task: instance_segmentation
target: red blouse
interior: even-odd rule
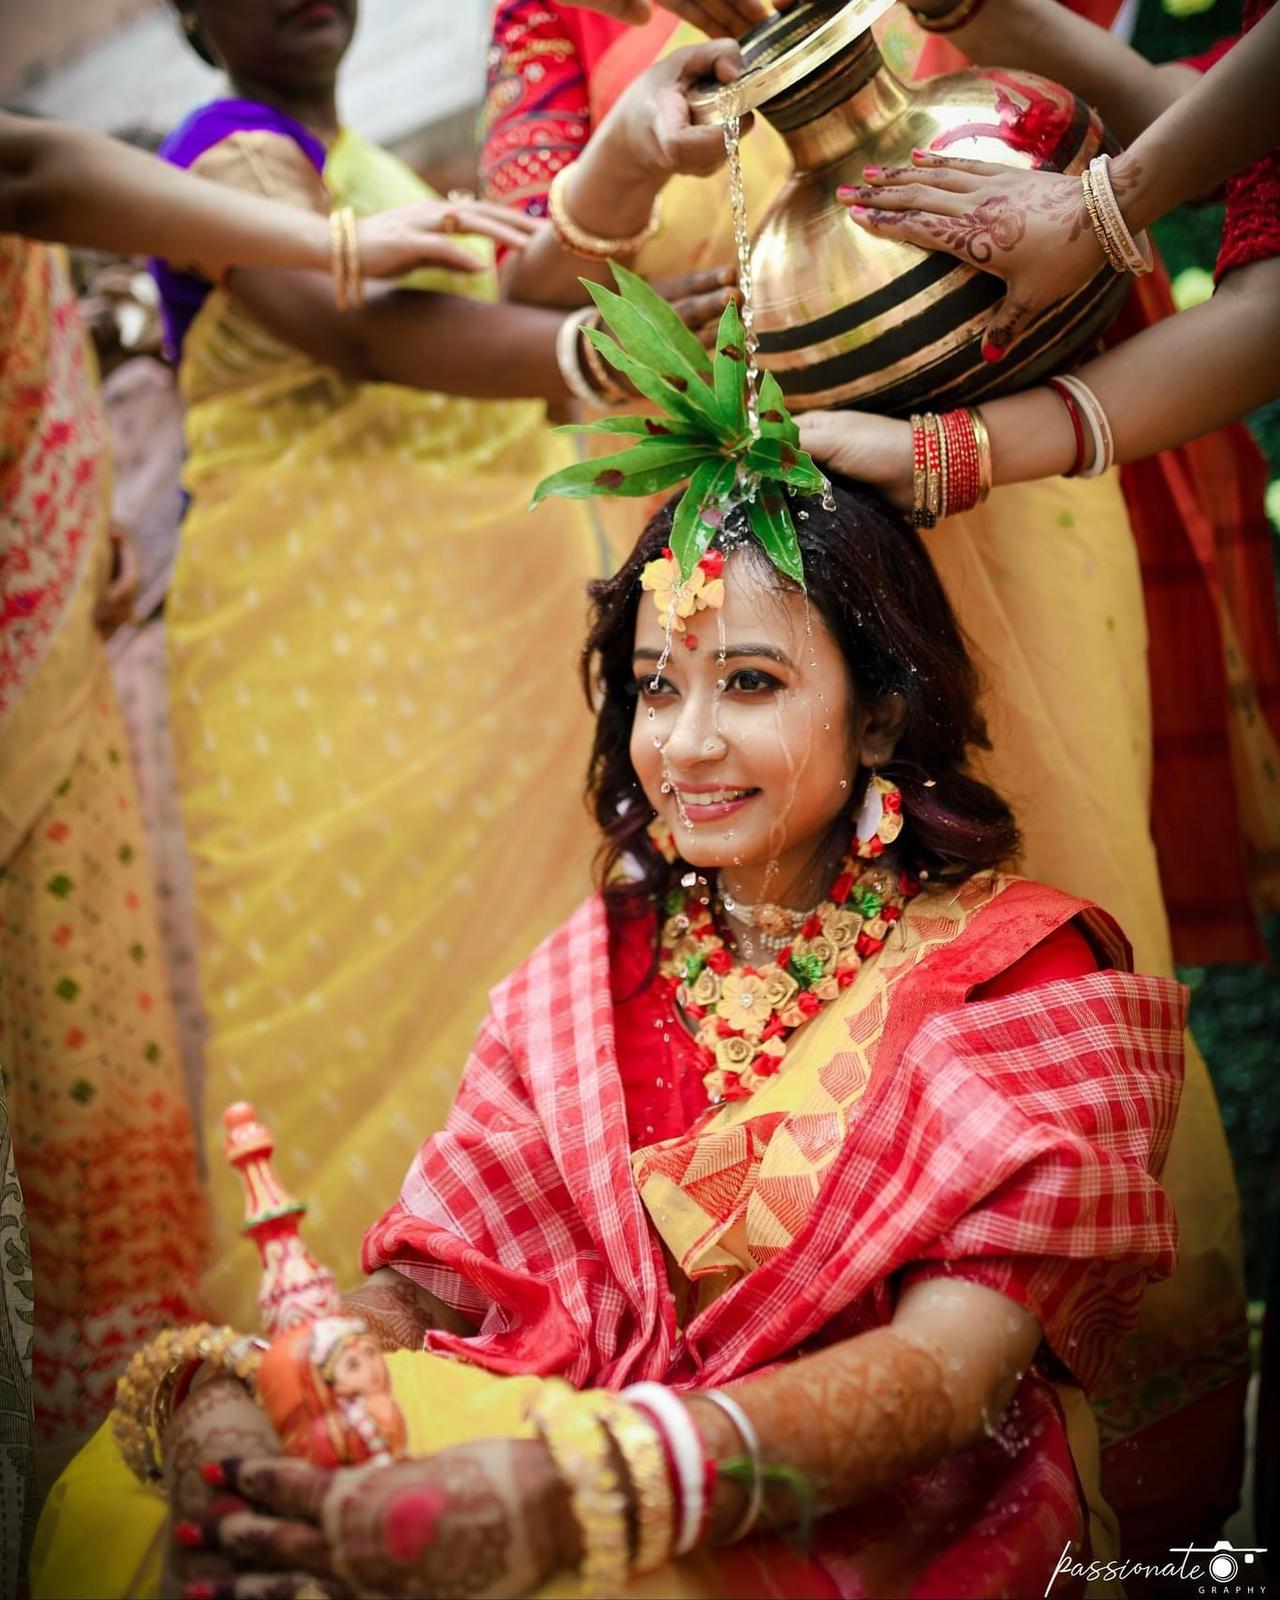
[[[695,1043],[675,1015],[672,980],[645,981],[653,960],[653,928],[647,917],[624,922],[615,930],[611,961],[613,984],[615,1047],[624,1094],[632,1148],[681,1135],[710,1104],[696,1063]],[[1076,978],[1097,970],[1099,964],[1090,944],[1070,922],[1047,937],[996,978],[976,989],[969,998],[975,1001],[1003,997],[1061,978]]]
[[[605,49],[629,29],[625,23],[576,7],[555,5],[552,0],[505,0],[496,9],[490,50],[479,172],[485,195],[536,216],[545,216],[547,192],[555,173],[575,159],[590,137],[589,74]]]
[[[1274,149],[1226,181],[1226,212],[1215,276],[1220,280],[1227,272],[1250,263],[1280,255],[1280,149]],[[1231,37],[1185,63],[1203,72],[1212,68],[1239,40]],[[1275,0],[1244,0],[1242,38],[1267,12]]]

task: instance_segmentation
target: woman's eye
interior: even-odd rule
[[[782,688],[780,681],[771,674],[755,669],[740,669],[732,674],[726,686],[728,689],[747,693],[762,693]]]
[[[638,697],[645,700],[657,699],[673,692],[671,684],[664,678],[650,674],[635,679],[633,687]]]

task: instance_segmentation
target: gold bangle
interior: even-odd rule
[[[347,308],[347,284],[345,246],[342,219],[342,210],[339,208],[329,213],[330,250],[330,266],[333,279],[335,303],[339,312]]]
[[[929,458],[926,485],[926,509],[931,521],[926,525],[933,527],[942,516],[945,502],[943,492],[945,469],[945,440],[941,430],[937,414],[930,412],[924,416],[925,429],[933,436],[935,449]]]
[[[112,1432],[125,1462],[142,1482],[155,1482],[163,1476],[161,1444],[170,1417],[174,1387],[180,1374],[193,1363],[208,1363],[236,1378],[253,1390],[265,1342],[227,1326],[216,1327],[203,1323],[180,1329],[167,1329],[134,1353],[124,1374],[117,1381],[115,1403],[111,1418]]]
[[[605,260],[636,254],[657,232],[661,219],[661,196],[655,198],[649,218],[643,229],[634,235],[615,238],[606,238],[592,234],[577,224],[568,212],[566,189],[573,166],[571,162],[554,175],[548,193],[548,212],[557,240],[570,252],[588,260]]]
[[[605,1426],[623,1460],[632,1491],[636,1523],[636,1540],[633,1567],[638,1574],[658,1570],[669,1560],[675,1539],[675,1498],[662,1444],[653,1426],[633,1407],[607,1391],[594,1391],[584,1396],[597,1419]]]
[[[581,347],[588,374],[599,393],[600,400],[607,405],[617,405],[627,400],[627,394],[612,375],[600,353],[587,335],[589,327],[599,328],[599,312],[581,324],[580,333]]]
[[[976,408],[968,408],[968,413],[971,420],[978,461],[979,493],[978,504],[985,502],[991,490],[993,478],[993,465],[989,431],[980,411]]]
[[[343,236],[348,296],[351,305],[357,309],[364,304],[364,286],[360,266],[359,247],[356,220],[353,209],[345,205],[340,212]]]
[[[528,1414],[547,1445],[558,1473],[569,1491],[573,1513],[580,1532],[583,1554],[579,1575],[584,1595],[611,1596],[620,1592],[628,1573],[627,1502],[612,1464],[608,1433],[592,1411],[592,1404],[560,1379],[545,1380]]]

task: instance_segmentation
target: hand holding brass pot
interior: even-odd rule
[[[701,85],[689,98],[695,120],[715,123],[758,109],[786,140],[795,169],[754,232],[751,261],[759,367],[775,374],[793,410],[850,405],[895,415],[968,404],[1027,386],[1068,364],[1104,332],[1119,310],[1129,283],[1105,265],[1086,286],[1034,318],[998,364],[982,360],[981,345],[987,314],[1005,291],[1000,280],[942,253],[870,234],[854,225],[836,190],[859,183],[864,166],[909,166],[913,149],[1077,174],[1110,143],[1098,117],[1069,91],[1034,74],[1004,69],[972,69],[907,86],[887,69],[869,29],[893,0],[802,0],[743,37],[744,72],[731,85]],[[981,261],[990,231],[1013,219],[965,219],[969,259]]]

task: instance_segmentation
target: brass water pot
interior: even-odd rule
[[[1084,288],[1040,314],[997,364],[983,361],[980,351],[985,315],[1005,291],[1002,281],[940,252],[870,235],[855,224],[835,196],[839,185],[859,183],[864,165],[910,165],[912,148],[1077,174],[1100,149],[1113,148],[1096,114],[1069,91],[1033,74],[1003,69],[972,69],[907,85],[887,68],[869,29],[893,0],[803,0],[754,29],[743,38],[744,73],[730,86],[701,85],[690,98],[696,120],[710,124],[756,109],[784,136],[795,170],[753,231],[751,262],[759,367],[775,374],[792,409],[845,405],[897,415],[975,402],[1024,387],[1061,368],[1100,337],[1119,311],[1130,280],[1105,266]],[[990,241],[975,230],[970,247],[978,259]]]

